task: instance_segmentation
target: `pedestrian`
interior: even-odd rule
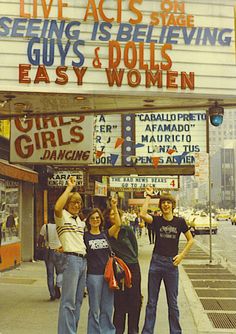
[[[66,189],[58,199],[55,205],[55,223],[56,221],[58,235],[65,255],[65,268],[63,274],[63,279],[58,324],[58,334],[76,334],[80,315],[80,311],[83,299],[86,277],[87,262],[86,257],[86,247],[84,241],[84,234],[85,222],[80,220],[79,216],[82,206],[82,198],[78,192],[71,192],[76,185],[76,177],[70,176],[68,180]]]
[[[178,334],[182,333],[181,327],[179,321],[179,310],[177,301],[178,293],[178,266],[193,244],[193,238],[188,226],[183,218],[174,216],[173,211],[176,206],[176,200],[171,194],[167,193],[160,196],[159,206],[162,212],[162,216],[153,216],[147,213],[149,203],[153,193],[153,187],[146,187],[146,196],[141,210],[140,215],[148,224],[152,224],[156,234],[156,238],[148,275],[148,299],[146,309],[145,321],[142,334],[150,334],[154,333],[154,329],[156,317],[156,311],[160,287],[162,280],[164,281],[167,299],[170,334]],[[178,247],[179,239],[181,233],[183,233],[187,241],[183,250],[179,253]]]
[[[116,330],[113,324],[112,319],[114,304],[114,292],[109,287],[108,283],[104,278],[104,273],[106,264],[110,256],[110,250],[105,232],[103,230],[104,219],[100,209],[95,208],[87,215],[86,224],[88,230],[85,234],[84,238],[87,249],[87,285],[89,301],[89,309],[87,330],[87,334],[115,334]],[[112,197],[111,205],[115,213],[117,209],[117,199]],[[115,230],[119,228],[120,220],[116,218],[116,224],[110,228]]]
[[[7,217],[6,223],[6,227],[8,231],[8,234],[10,238],[13,236],[16,231],[16,225],[14,211],[12,208],[10,211],[10,213]]]
[[[124,287],[114,292],[114,311],[113,322],[116,328],[116,334],[122,334],[125,332],[126,314],[128,314],[128,334],[137,334],[139,331],[139,323],[141,308],[141,276],[138,258],[138,246],[135,234],[130,226],[120,224],[119,229],[113,229],[116,223],[116,219],[122,220],[122,213],[120,210],[116,210],[112,207],[106,209],[104,213],[105,229],[108,230],[109,242],[114,253],[126,263],[130,270],[132,275],[132,287],[130,288]]]
[[[155,238],[155,232],[152,224],[149,224],[145,222],[148,232],[149,243],[152,244],[154,244]],[[147,214],[150,214],[151,216],[152,212],[149,208],[147,212],[149,213]]]
[[[62,278],[64,267],[64,254],[60,252],[61,244],[57,234],[56,227],[54,222],[51,217],[49,223],[42,226],[38,240],[38,247],[42,247],[43,243],[45,245],[47,250],[46,255],[44,260],[45,262],[47,274],[47,282],[48,288],[50,295],[50,302],[60,298],[61,294],[60,290],[62,286]],[[54,276],[56,272],[56,285],[55,282],[55,278]]]

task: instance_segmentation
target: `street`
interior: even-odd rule
[[[213,257],[215,256],[213,255],[218,255],[222,257],[225,262],[230,262],[230,266],[231,268],[236,270],[236,260],[235,256],[236,252],[236,226],[231,224],[231,221],[230,221],[224,220],[226,221],[219,221],[218,232],[215,236],[215,234],[212,235],[212,249]],[[205,247],[210,248],[210,236],[208,235],[196,235],[195,238],[197,240]]]

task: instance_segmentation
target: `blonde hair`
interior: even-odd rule
[[[76,200],[81,202],[81,209],[83,205],[83,201],[81,195],[77,192],[72,192],[70,193],[69,193],[67,201],[65,205],[65,209],[68,210],[69,203],[73,200],[71,199]]]

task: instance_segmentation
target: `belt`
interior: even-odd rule
[[[64,252],[65,254],[70,255],[81,257],[81,258],[85,258],[87,256],[85,254],[81,254],[74,252]]]

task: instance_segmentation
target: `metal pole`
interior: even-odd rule
[[[211,170],[210,157],[210,152],[208,152],[208,166],[209,188],[209,226],[210,230],[209,239],[209,250],[210,254],[209,255],[209,260],[211,264],[212,262],[212,210],[211,193],[211,173],[210,168]]]
[[[209,238],[209,262],[212,263],[212,211],[211,192],[211,166],[210,151],[210,147],[209,128],[209,115],[207,111],[207,144],[208,162],[208,192],[209,206],[208,210],[209,214],[209,233],[210,231]]]

